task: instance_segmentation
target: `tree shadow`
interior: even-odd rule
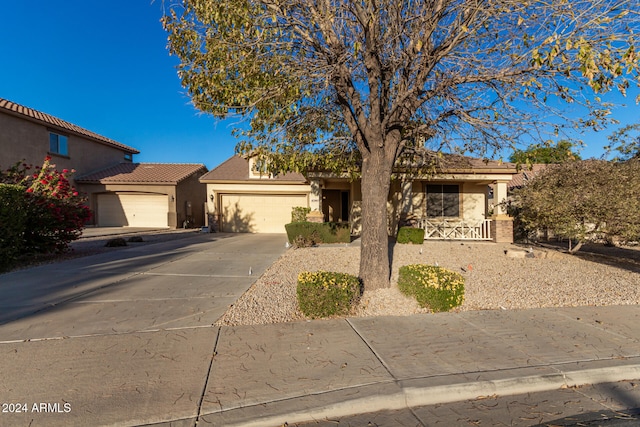
[[[195,234],[181,239],[154,243],[141,247],[130,246],[111,251],[13,271],[2,275],[0,290],[0,326],[28,317],[33,317],[47,313],[53,309],[62,309],[79,298],[105,288],[112,288],[121,280],[133,277],[136,271],[149,269],[200,251],[199,243],[218,240],[227,236],[207,234]]]
[[[395,247],[397,243],[395,238],[390,236],[388,239],[388,259],[390,268],[389,269],[389,279],[391,279],[392,273],[393,267],[392,269],[393,263],[394,253]]]
[[[238,201],[232,206],[234,207],[227,206],[223,208],[222,222],[223,222],[221,229],[226,232],[251,233],[255,232],[256,228],[254,224],[255,219],[253,212],[243,213]]]
[[[633,409],[623,410],[618,411],[612,410],[606,410],[587,413],[583,413],[545,422],[531,427],[631,427],[640,425],[640,408]]]
[[[602,405],[603,409],[601,411],[589,412],[585,412],[564,417],[560,419],[550,420],[537,425],[536,427],[551,426],[578,427],[576,426],[595,427],[605,426],[609,427],[636,426],[640,425],[640,399],[637,392],[632,391],[636,386],[635,381],[623,381],[615,383],[605,383],[580,386],[575,390],[578,392],[583,388],[587,388],[580,394]],[[612,409],[612,407],[617,407],[622,409]]]
[[[585,243],[577,252],[572,255],[586,261],[598,263],[631,271],[631,272],[640,273],[640,248],[635,249],[630,247],[610,246],[594,243]],[[539,245],[545,248],[565,252],[568,250],[568,242],[564,241],[551,241],[547,242],[538,242]]]

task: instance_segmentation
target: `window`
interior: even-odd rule
[[[57,133],[50,132],[50,143],[49,152],[53,154],[57,154],[67,156],[68,152],[67,137],[63,135],[55,134]]]
[[[255,158],[257,157],[253,157],[249,159],[250,171],[250,178],[268,178],[271,176],[268,172],[267,161],[263,159]]]
[[[428,218],[447,217],[451,218],[460,216],[460,210],[459,185],[428,184],[426,187],[426,201],[427,203],[426,210]]]
[[[125,153],[124,156],[124,160],[130,162],[133,160],[133,155],[130,153]]]

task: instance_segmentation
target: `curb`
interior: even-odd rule
[[[420,388],[408,387],[401,387],[401,391],[396,393],[343,401],[315,408],[278,415],[269,415],[258,419],[228,424],[227,427],[270,427],[277,425],[307,422],[331,418],[337,418],[388,410],[400,410],[415,407],[450,403],[492,396],[506,396],[555,390],[589,384],[616,382],[626,380],[640,379],[640,364],[562,372],[554,374],[528,376],[496,380]]]

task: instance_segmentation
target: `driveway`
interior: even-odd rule
[[[152,244],[138,244],[97,255],[84,257],[0,275],[0,341],[25,340],[103,334],[117,334],[137,331],[204,326],[212,325],[236,299],[284,252],[286,236],[277,234],[196,234],[182,239]]]

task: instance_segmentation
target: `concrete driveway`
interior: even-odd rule
[[[99,334],[112,334],[159,329],[204,326],[213,324],[224,312],[285,250],[286,235],[273,234],[206,234],[202,233],[169,242],[131,246],[106,253],[28,269],[0,275],[0,341],[26,340]]]
[[[3,355],[0,371],[0,401],[4,410],[0,415],[0,425],[25,426],[145,425],[166,420],[195,419],[210,367],[219,329],[211,326],[224,312],[285,250],[286,235],[214,234],[195,233],[188,237],[161,243],[133,245],[98,255],[89,256],[0,275],[0,351]]]

